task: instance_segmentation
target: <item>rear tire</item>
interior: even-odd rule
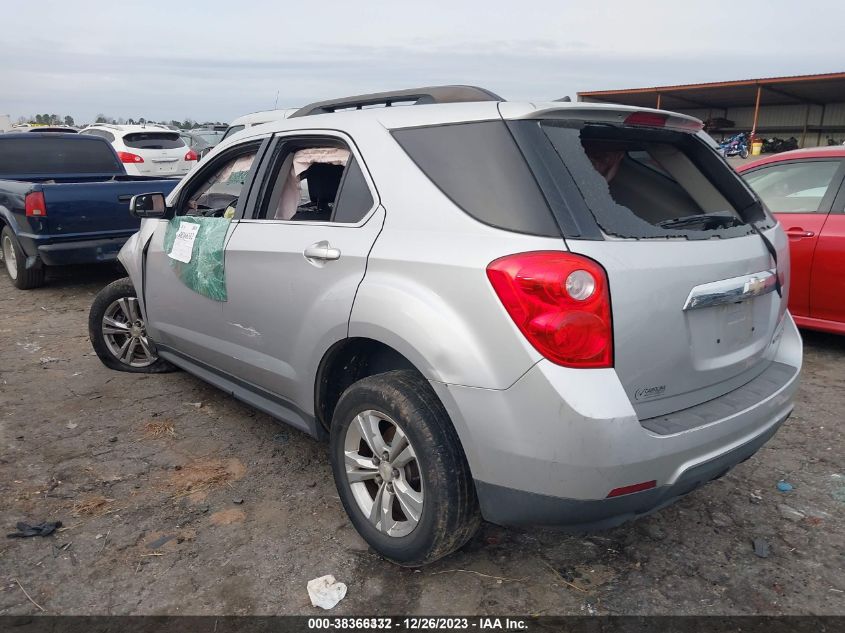
[[[747,159],[749,157],[749,153],[748,149],[742,149],[740,153],[740,157],[743,159]]]
[[[144,321],[140,311],[134,287],[128,277],[112,282],[97,294],[89,313],[89,337],[95,352],[105,366],[114,370],[135,373],[161,373],[175,371],[175,366],[158,357],[154,345],[147,335]]]
[[[402,566],[415,567],[430,563],[455,551],[467,542],[478,529],[481,519],[473,480],[457,434],[444,408],[425,379],[413,370],[397,370],[364,378],[350,386],[341,396],[333,416],[330,443],[330,454],[334,477],[341,501],[355,528],[373,549],[386,558]]]
[[[26,290],[43,286],[45,275],[44,267],[40,262],[28,269],[24,266],[27,258],[10,227],[4,226],[0,234],[0,250],[7,274],[16,288]]]

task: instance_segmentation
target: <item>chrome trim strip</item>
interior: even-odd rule
[[[776,273],[773,269],[747,275],[713,282],[696,286],[691,290],[683,308],[684,311],[732,303],[736,303],[772,292],[776,287]]]

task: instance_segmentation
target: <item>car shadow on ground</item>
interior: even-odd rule
[[[802,328],[801,333],[805,347],[816,349],[820,351],[832,351],[845,354],[845,336],[803,329]]]
[[[112,263],[65,266],[61,267],[52,267],[47,270],[45,284],[41,289],[72,289],[76,287],[92,285],[100,285],[104,286],[115,280],[126,276],[126,272],[119,263],[111,262]]]

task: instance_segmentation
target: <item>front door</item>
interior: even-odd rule
[[[810,300],[813,262],[818,240],[840,182],[842,161],[838,159],[805,159],[771,164],[743,173],[743,177],[780,221],[789,239],[791,268],[791,277],[789,293],[789,308],[793,315],[800,317],[809,317],[811,313]]]
[[[207,267],[222,262],[226,236],[233,231],[241,195],[246,193],[255,160],[261,146],[261,141],[254,141],[231,148],[192,176],[181,189],[167,220],[160,220],[147,250],[144,290],[148,327],[153,338],[162,349],[215,367],[225,364],[226,356],[220,344],[224,297],[218,290],[226,285],[219,269],[212,271],[221,278],[208,280]],[[202,222],[203,226],[192,242],[187,254],[174,252],[176,233],[183,223]],[[210,249],[203,250],[205,239],[214,239]]]
[[[229,297],[223,308],[223,320],[231,356],[231,373],[250,385],[280,397],[306,413],[313,410],[314,379],[321,356],[334,343],[347,337],[348,321],[357,288],[364,275],[368,254],[382,227],[385,211],[379,206],[376,191],[351,140],[339,134],[330,136],[288,137],[278,138],[265,175],[250,203],[252,215],[240,221],[225,249]]]

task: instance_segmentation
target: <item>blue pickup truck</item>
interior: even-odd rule
[[[113,147],[104,139],[96,136],[58,133],[12,133],[0,135],[0,256],[13,283],[18,289],[30,289],[43,285],[46,267],[76,264],[114,261],[123,244],[139,227],[140,220],[129,214],[129,203],[132,196],[151,191],[169,193],[179,180],[127,175]]]

